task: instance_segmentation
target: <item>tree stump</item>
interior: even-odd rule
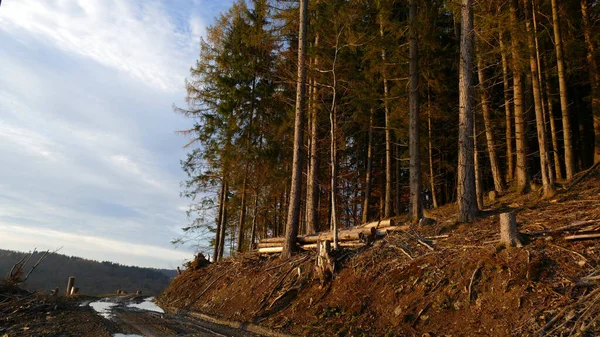
[[[488,193],[488,199],[490,202],[494,202],[496,201],[498,197],[498,193],[494,190],[493,190]]]
[[[79,293],[79,288],[77,287],[73,287],[72,286],[70,295],[78,295]]]
[[[72,288],[74,287],[75,281],[75,277],[69,277],[67,286],[65,295],[67,296],[71,295]]]
[[[142,295],[142,291],[138,290],[137,289],[136,294],[137,296],[141,296]]]
[[[516,217],[514,213],[500,213],[500,244],[506,247],[519,247],[519,248],[523,246],[520,235],[517,230],[516,225]]]
[[[329,279],[332,275],[334,271],[334,260],[331,254],[331,241],[319,241],[317,245],[317,257],[316,272],[323,286]]]

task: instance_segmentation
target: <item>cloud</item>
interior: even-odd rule
[[[0,27],[9,31],[23,30],[37,36],[40,40],[48,42],[67,52],[89,58],[105,66],[125,72],[141,81],[163,90],[174,91],[183,87],[183,79],[190,64],[180,62],[195,57],[198,47],[199,36],[204,30],[201,18],[195,14],[184,20],[177,20],[184,14],[172,12],[179,10],[175,4],[170,2],[148,1],[135,2],[118,0],[91,1],[87,0],[19,0],[6,2],[2,7],[0,18]]]
[[[188,127],[190,122],[172,112],[172,104],[184,105],[185,91],[182,81],[199,53],[199,36],[205,32],[204,20],[216,16],[215,8],[228,7],[228,1],[219,2],[198,0],[190,2],[119,0],[12,0],[3,2],[0,15],[0,136],[0,243],[3,248],[25,251],[35,247],[49,249],[65,244],[63,253],[130,264],[174,266],[190,253],[172,250],[170,240],[182,234],[181,228],[187,224],[185,201],[179,198],[179,182],[186,178],[178,163],[187,151],[182,148],[186,141],[173,132]]]

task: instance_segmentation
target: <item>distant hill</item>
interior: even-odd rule
[[[48,290],[59,286],[60,294],[64,293],[68,278],[74,275],[76,285],[82,294],[93,295],[112,294],[121,289],[131,292],[141,290],[143,294],[154,295],[158,294],[167,287],[171,279],[177,272],[173,270],[146,268],[127,266],[105,261],[101,262],[59,254],[51,254],[39,265],[24,284],[25,288],[32,290]],[[28,253],[18,252],[0,249],[0,278],[4,277],[10,270],[15,263]],[[31,267],[40,258],[40,253],[36,253],[24,268],[24,273],[28,272]]]

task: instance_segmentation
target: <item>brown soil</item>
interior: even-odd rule
[[[452,205],[429,211],[428,216],[437,220],[434,225],[415,228],[408,233],[394,233],[368,247],[338,252],[335,274],[332,281],[322,285],[314,272],[315,252],[300,253],[289,260],[282,260],[277,257],[260,257],[252,253],[242,254],[202,269],[186,271],[175,279],[159,299],[160,304],[175,311],[181,309],[195,311],[232,320],[257,323],[295,335],[334,336],[533,336],[545,329],[543,335],[599,335],[600,331],[596,321],[600,316],[600,288],[593,282],[581,283],[580,279],[594,273],[600,261],[600,253],[596,240],[566,241],[564,231],[524,236],[525,247],[505,249],[494,242],[499,239],[499,213],[509,211],[516,212],[519,232],[526,233],[555,228],[583,220],[600,219],[600,169],[596,167],[570,188],[562,188],[554,198],[542,201],[536,192],[523,196],[508,194],[487,205],[479,220],[472,224],[455,224],[455,211]],[[418,242],[428,237],[433,250]]]

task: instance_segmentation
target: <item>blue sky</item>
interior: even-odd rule
[[[187,150],[181,148],[187,141],[174,132],[189,127],[190,122],[172,112],[172,104],[185,105],[184,79],[198,55],[200,36],[218,13],[227,9],[233,1],[227,1],[33,0],[2,0],[0,12],[0,248],[24,251],[62,247],[61,253],[99,260],[106,260],[133,265],[173,268],[192,255],[187,247],[174,248],[170,242],[187,222],[185,215],[188,201],[179,198],[180,182],[185,178],[179,164]]]

